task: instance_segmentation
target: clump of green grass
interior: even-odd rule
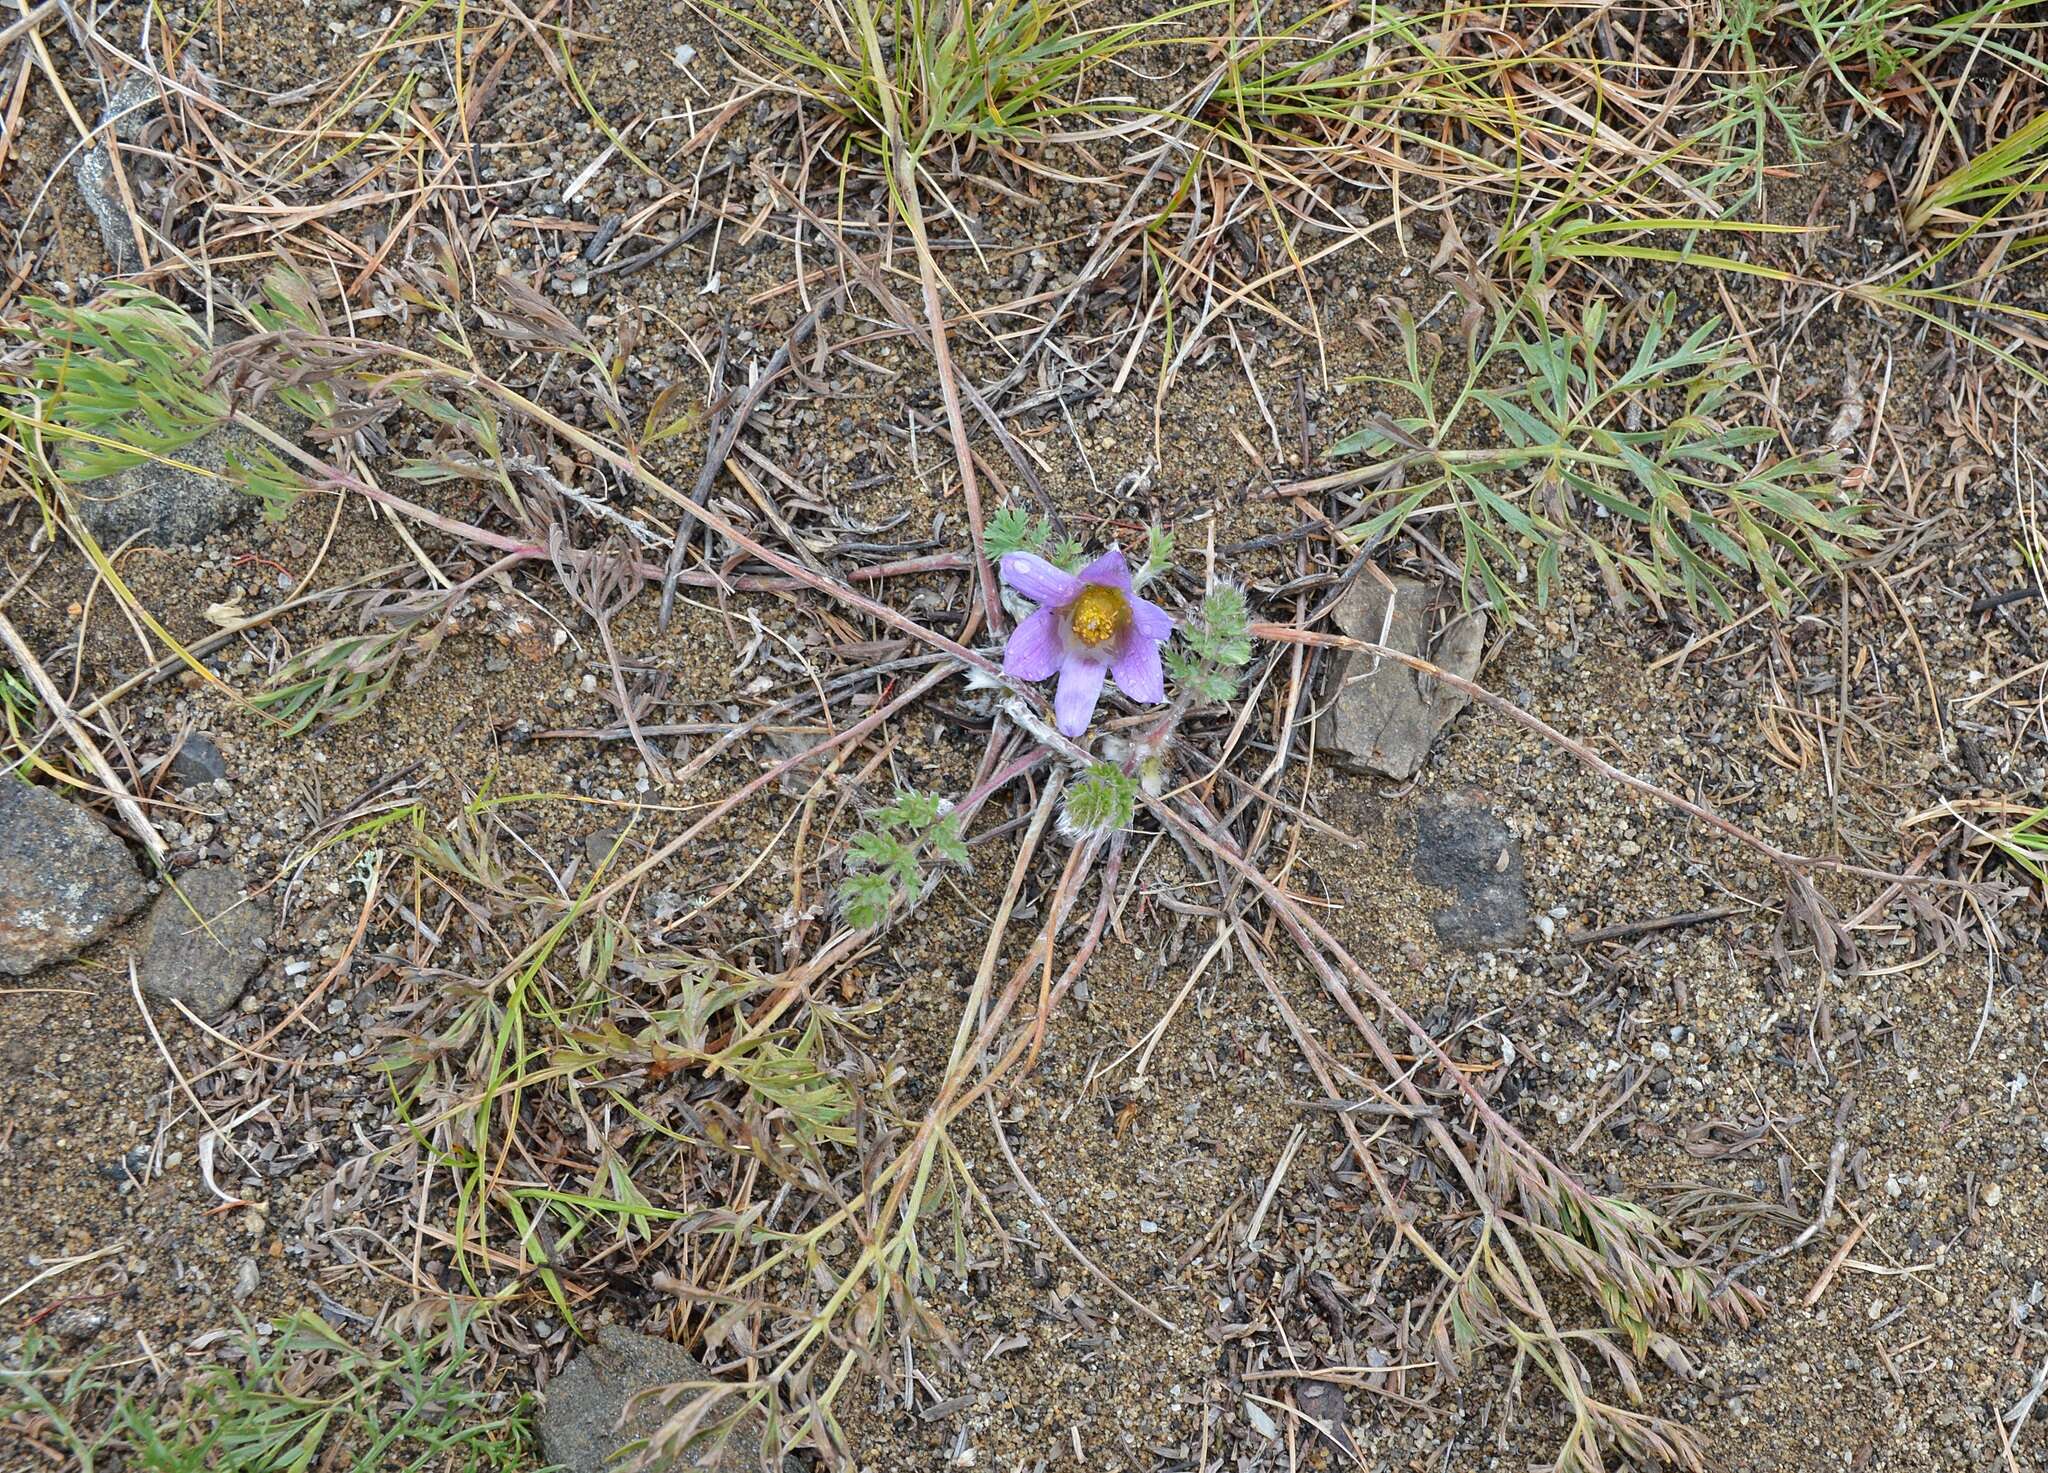
[[[1801,75],[1796,69],[1766,61],[1760,49],[1776,31],[1775,7],[1766,0],[1728,0],[1721,29],[1710,38],[1723,50],[1725,75],[1702,103],[1706,125],[1688,140],[1690,147],[1712,162],[1695,183],[1701,191],[1723,202],[1726,215],[1745,213],[1762,199],[1767,167],[1779,152],[1795,166],[1810,163],[1826,140],[1801,97]]]
[[[1867,114],[1883,115],[1882,104],[1870,93],[1881,90],[1914,61],[1922,46],[1915,25],[1928,14],[1928,7],[1911,0],[1797,0],[1780,13],[1780,24],[1803,36],[1812,48],[1816,67],[1825,71]]]
[[[1416,88],[1413,63],[1427,60],[1418,44],[1420,20],[1376,5],[1365,7],[1358,26],[1327,37],[1324,31],[1340,7],[1327,4],[1277,29],[1265,30],[1263,12],[1250,18],[1260,29],[1224,39],[1220,72],[1198,118],[1208,135],[1251,157],[1265,146],[1329,147],[1367,125],[1389,121],[1406,106],[1422,106],[1461,79],[1462,63],[1441,59],[1424,73],[1438,88]]]
[[[0,667],[0,720],[4,720],[6,737],[0,751],[14,773],[25,776],[39,763],[32,736],[41,713],[41,703],[32,685],[12,668]]]
[[[2048,894],[2048,807],[2010,799],[1984,798],[1941,803],[1903,820],[1903,827],[1914,827],[1934,820],[1950,821],[1958,825],[1951,836],[1969,854],[1973,877],[1980,877],[1993,861],[2000,858],[2019,870]]]
[[[1905,217],[1908,230],[1918,231],[1939,225],[1956,232],[1975,233],[1995,220],[2009,226],[2017,223],[2007,212],[2023,213],[2037,207],[2048,194],[2048,110],[2036,114],[1967,158],[1939,179],[1917,193]]]
[[[742,1155],[766,1152],[798,1162],[850,1141],[848,1086],[827,1069],[822,1009],[800,1025],[759,1009],[772,984],[740,967],[645,940],[604,898],[602,865],[568,895],[534,871],[500,816],[505,805],[537,801],[478,797],[434,833],[423,821],[396,832],[397,848],[421,891],[453,901],[461,935],[440,938],[452,951],[447,969],[432,967],[433,992],[385,1063],[406,1131],[433,1165],[428,1207],[469,1292],[491,1300],[517,1298],[532,1282],[570,1324],[577,1319],[564,1283],[588,1260],[641,1251],[657,1228],[670,1232],[684,1217],[685,1182],[669,1164],[680,1144],[708,1142],[649,1114],[639,1091],[679,1074],[711,1084],[691,1107],[701,1128]],[[580,1168],[542,1175],[510,1170],[536,1134],[605,1142]],[[591,1109],[619,1111],[621,1124],[591,1136]],[[530,1265],[525,1273],[506,1277],[506,1260]]]
[[[1223,52],[1214,86],[1203,95],[1194,122],[1202,136],[1250,165],[1268,181],[1331,184],[1372,172],[1455,178],[1461,187],[1493,188],[1509,173],[1527,178],[1540,170],[1545,149],[1591,148],[1595,141],[1583,133],[1528,113],[1514,104],[1504,84],[1516,70],[1540,71],[1546,57],[1539,41],[1517,56],[1467,50],[1460,42],[1463,13],[1333,0],[1270,30],[1263,9],[1246,16],[1249,31],[1216,38],[1184,38],[1185,44]],[[1505,144],[1506,170],[1487,157],[1489,144]],[[1327,175],[1307,166],[1319,161],[1329,165]]]
[[[528,1422],[528,1401],[480,1390],[469,1375],[471,1313],[457,1309],[441,1327],[416,1340],[388,1332],[357,1346],[311,1313],[292,1317],[267,1336],[246,1335],[239,1365],[210,1365],[159,1398],[139,1384],[123,1382],[97,1357],[67,1368],[55,1344],[31,1334],[24,1342],[17,1363],[0,1368],[0,1450],[14,1449],[6,1465],[70,1467],[85,1473],[128,1467],[163,1473],[502,1473],[525,1473],[539,1464]]]
[[[639,899],[634,876],[600,865],[572,891],[538,872],[503,812],[540,799],[476,797],[439,826],[420,813],[382,830],[357,872],[388,888],[393,914],[445,916],[413,959],[414,995],[394,1013],[397,1038],[384,1062],[402,1126],[388,1150],[423,1163],[417,1228],[440,1246],[467,1290],[496,1310],[545,1308],[574,1326],[591,1280],[625,1274],[683,1285],[708,1357],[738,1341],[764,1362],[757,1380],[716,1382],[663,1436],[676,1450],[765,1415],[770,1443],[785,1445],[784,1406],[812,1419],[811,1434],[830,1443],[830,1403],[850,1367],[811,1375],[853,1338],[877,1346],[896,1324],[936,1334],[919,1303],[933,1276],[917,1238],[951,1216],[950,1240],[965,1242],[960,1213],[974,1193],[956,1148],[896,1097],[901,1074],[863,1060],[853,1027],[869,1006],[823,996],[824,960],[808,959],[793,980],[672,944],[634,918]],[[896,803],[894,831],[923,852],[944,817],[928,802]]]
[[[1058,121],[1097,114],[1108,104],[1082,90],[1087,72],[1140,41],[1163,17],[1092,29],[1082,25],[1077,0],[829,0],[815,9],[816,35],[807,37],[750,7],[716,4],[712,8],[750,33],[765,53],[786,68],[793,86],[848,126],[848,136],[864,149],[883,154],[893,132],[913,157],[923,158],[936,149],[980,145],[1003,149],[1043,141]]]
[[[1710,39],[1719,46],[1725,75],[1706,106],[1707,125],[1689,141],[1716,161],[1698,182],[1738,214],[1757,202],[1773,155],[1795,165],[1809,162],[1828,135],[1807,99],[1825,102],[1831,89],[1869,117],[1894,127],[1888,92],[1920,93],[1935,118],[1917,168],[1901,181],[1908,231],[1973,232],[2017,207],[2031,210],[2048,187],[2048,134],[2036,109],[2036,90],[2048,70],[2038,46],[2038,25],[2016,0],[1995,0],[1950,10],[1897,0],[1728,0]],[[2031,85],[2002,88],[1988,114],[1973,90],[1993,68]],[[1970,133],[1983,132],[1985,141],[1973,153],[1960,152],[1966,114]],[[1935,172],[1950,139],[1959,148],[1946,172]]]
[[[2048,80],[2048,60],[2040,46],[2038,21],[2015,0],[1991,0],[1952,14],[1936,14],[1914,5],[1897,24],[1896,44],[1906,52],[1916,79],[1929,77],[1945,57],[1962,59],[1954,82],[1927,88],[1934,119],[1917,165],[1901,185],[1908,232],[1930,232],[1965,241],[1987,229],[2021,229],[2040,225],[2043,198],[2048,195],[2048,116],[2042,112],[2042,91]],[[2002,75],[2008,82],[1990,90],[1991,106],[1984,106],[1972,86],[1989,88],[1988,75]],[[1982,139],[1973,151],[1964,146],[1965,138]]]
[[[2008,826],[1988,832],[1990,842],[2005,856],[2024,870],[2040,885],[2048,888],[2048,806],[2022,813],[2019,819]]]
[[[1755,369],[1713,319],[1679,338],[1668,298],[1626,354],[1610,357],[1611,324],[1602,304],[1592,304],[1576,319],[1555,319],[1533,302],[1501,307],[1485,342],[1470,352],[1463,376],[1446,383],[1443,346],[1401,318],[1405,374],[1369,379],[1414,402],[1413,412],[1376,421],[1333,446],[1333,458],[1365,456],[1373,462],[1343,479],[1383,482],[1382,507],[1356,535],[1368,544],[1422,517],[1448,518],[1457,529],[1467,594],[1517,604],[1530,580],[1537,604],[1548,601],[1567,549],[1584,549],[1617,602],[1640,595],[1659,607],[1674,599],[1731,613],[1728,593],[1743,578],[1777,604],[1800,572],[1837,566],[1866,532],[1827,455],[1773,452],[1778,434],[1746,416]]]

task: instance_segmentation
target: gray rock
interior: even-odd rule
[[[124,844],[90,811],[41,788],[9,777],[0,778],[0,973],[19,976],[73,956],[140,909],[148,898],[148,887]]]
[[[223,780],[228,776],[224,757],[215,743],[203,733],[189,732],[177,747],[169,761],[166,775],[173,787],[180,790],[197,785]]]
[[[546,1386],[538,1426],[542,1456],[549,1465],[562,1465],[573,1473],[612,1473],[620,1449],[655,1432],[670,1414],[651,1398],[644,1399],[621,1425],[629,1398],[649,1389],[707,1377],[702,1364],[676,1344],[611,1324],[599,1328],[596,1340]],[[664,1464],[665,1469],[713,1469],[728,1473],[753,1473],[761,1459],[759,1440],[741,1433],[731,1438],[714,1462],[690,1454],[681,1462]]]
[[[88,210],[92,215],[117,275],[131,275],[143,265],[132,234],[131,221],[106,145],[99,142],[79,155],[74,174]],[[160,93],[153,77],[131,71],[113,91],[100,125],[122,143],[138,143],[148,125],[161,109]]]
[[[80,519],[102,545],[111,548],[133,537],[142,544],[157,547],[192,546],[245,515],[257,502],[226,475],[230,453],[246,454],[255,437],[232,426],[213,430],[178,450],[175,458],[197,470],[149,461],[69,488],[69,499]]]
[[[1487,808],[1484,795],[1468,787],[1432,797],[1423,802],[1416,819],[1413,871],[1424,884],[1448,892],[1450,903],[1431,918],[1440,942],[1463,949],[1484,950],[1515,945],[1523,939],[1530,921],[1522,850],[1507,826]]]
[[[1333,660],[1326,688],[1327,708],[1317,722],[1316,744],[1343,766],[1374,771],[1396,779],[1411,778],[1421,766],[1434,739],[1469,702],[1469,697],[1390,660],[1378,661],[1364,652],[1346,651]],[[1333,613],[1341,633],[1420,656],[1467,680],[1475,676],[1487,636],[1484,614],[1458,612],[1455,598],[1414,580],[1393,579],[1393,615],[1387,621],[1388,590],[1372,577],[1360,577]]]
[[[112,1323],[112,1316],[102,1307],[91,1305],[64,1305],[56,1310],[44,1321],[43,1330],[67,1348],[75,1349],[94,1339]]]
[[[166,887],[150,913],[139,971],[141,988],[160,999],[182,1002],[201,1018],[216,1019],[239,1001],[249,981],[262,964],[274,921],[268,898],[248,898],[240,878],[228,867],[208,864],[175,876],[176,889]]]

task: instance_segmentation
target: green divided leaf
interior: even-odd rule
[[[968,868],[969,857],[958,819],[947,800],[905,788],[869,816],[871,826],[856,832],[846,845],[847,871],[838,893],[840,909],[848,923],[861,929],[882,925],[893,908],[921,889],[923,864],[927,856]]]

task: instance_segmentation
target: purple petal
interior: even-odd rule
[[[1057,729],[1067,737],[1079,737],[1086,731],[1100,696],[1108,668],[1106,664],[1091,659],[1069,658],[1062,666],[1054,704]]]
[[[1124,647],[1116,656],[1113,663],[1114,676],[1119,689],[1134,702],[1145,705],[1161,703],[1165,698],[1162,662],[1159,643],[1153,639],[1136,636],[1126,640]]]
[[[1072,602],[1081,592],[1081,580],[1062,571],[1044,559],[1025,552],[1013,552],[1002,556],[999,567],[1002,579],[1008,586],[1025,597],[1042,605],[1057,607]]]
[[[1130,600],[1135,632],[1144,639],[1156,642],[1163,642],[1171,636],[1175,627],[1174,620],[1157,605],[1140,597],[1133,596]]]
[[[1132,592],[1130,572],[1120,547],[1114,545],[1074,576],[1078,583],[1113,586],[1128,595]]]
[[[1024,619],[1010,636],[1004,653],[1003,668],[1005,675],[1024,681],[1038,681],[1048,678],[1058,668],[1064,649],[1059,626],[1060,616],[1051,608],[1041,608]]]

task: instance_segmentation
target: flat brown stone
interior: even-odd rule
[[[1332,662],[1324,690],[1326,707],[1316,724],[1316,746],[1343,766],[1374,771],[1395,779],[1409,779],[1420,769],[1435,738],[1470,701],[1465,694],[1390,660],[1355,651],[1341,651]],[[1411,579],[1392,579],[1392,616],[1388,617],[1389,589],[1369,574],[1358,579],[1333,613],[1342,634],[1426,658],[1450,673],[1467,679],[1476,675],[1487,635],[1484,614],[1459,611],[1455,595]]]

